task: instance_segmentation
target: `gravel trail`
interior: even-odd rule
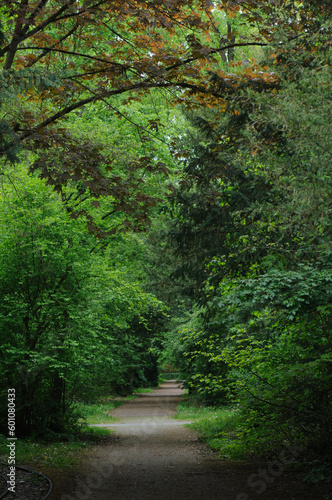
[[[49,500],[254,500],[318,500],[326,497],[315,486],[302,483],[286,471],[282,470],[272,463],[250,465],[236,462],[222,461],[199,441],[195,432],[184,426],[183,422],[172,419],[183,392],[174,381],[169,381],[150,394],[141,394],[135,399],[112,411],[112,415],[119,420],[114,424],[100,424],[100,426],[111,428],[114,432],[113,437],[106,446],[96,447],[90,455],[86,458],[77,475],[67,482],[55,480],[55,490]],[[267,475],[261,476],[265,469]]]

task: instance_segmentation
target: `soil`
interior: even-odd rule
[[[325,484],[315,485],[302,482],[299,477],[285,467],[286,460],[292,463],[300,450],[286,450],[276,461],[253,463],[221,460],[216,453],[210,451],[199,439],[194,431],[185,426],[185,422],[172,419],[183,392],[173,380],[164,384],[153,393],[137,395],[137,398],[112,411],[112,415],[118,419],[115,424],[99,424],[110,429],[114,432],[102,445],[95,446],[89,453],[82,456],[81,466],[70,473],[58,470],[42,470],[53,480],[53,491],[47,500],[303,500],[324,500],[329,498],[330,485]],[[41,496],[31,497],[27,494],[18,500],[42,500]]]

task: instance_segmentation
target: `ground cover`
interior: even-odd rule
[[[193,398],[187,397],[178,406],[175,418],[183,420],[193,420],[188,426],[198,431],[201,439],[213,450],[219,452],[221,456],[234,459],[244,458],[246,454],[246,450],[240,443],[238,439],[241,429],[241,423],[236,409],[224,407],[218,408],[216,407],[199,405]]]
[[[312,458],[310,449],[285,442],[283,450],[273,448],[273,436],[271,436],[271,448],[267,451],[265,447],[259,448],[259,437],[248,437],[243,429],[243,420],[237,408],[204,406],[198,403],[196,398],[187,396],[179,404],[174,418],[182,420],[193,420],[187,426],[197,431],[201,440],[212,450],[218,452],[221,459],[241,461],[250,463],[261,460],[271,460],[277,458],[290,448],[297,450],[293,458],[287,465],[287,469],[299,472],[300,476],[308,483],[332,483],[331,471],[328,464],[324,459],[320,460]],[[325,499],[332,498],[332,494]]]
[[[106,429],[92,429],[87,429],[75,438],[73,435],[70,441],[68,436],[67,441],[59,440],[52,442],[48,442],[40,440],[28,439],[18,439],[16,447],[16,462],[19,464],[26,464],[32,466],[58,468],[70,468],[78,464],[83,452],[90,447],[101,441],[111,433]],[[6,437],[0,435],[0,464],[6,462],[8,454],[7,441]]]

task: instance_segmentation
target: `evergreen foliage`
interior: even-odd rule
[[[248,72],[240,65],[230,64],[228,78],[216,70],[210,77],[214,87],[223,93],[219,103],[187,113],[198,132],[187,140],[188,155],[181,181],[172,195],[172,211],[175,216],[169,225],[169,242],[177,256],[174,276],[186,279],[192,286],[181,289],[202,307],[200,319],[188,322],[168,344],[172,359],[176,360],[187,387],[205,403],[237,405],[240,431],[237,438],[245,444],[248,452],[269,453],[295,440],[306,446],[309,452],[329,457],[332,441],[329,425],[332,415],[330,390],[332,386],[331,355],[331,250],[330,242],[331,190],[331,140],[330,107],[331,85],[330,52],[328,41],[329,11],[315,18],[307,17],[308,34],[303,40],[286,38],[286,29],[280,28],[261,55],[261,71]]]

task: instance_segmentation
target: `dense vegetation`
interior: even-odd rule
[[[332,413],[331,297],[332,291],[330,231],[331,153],[331,8],[327,2],[281,0],[277,2],[205,1],[130,2],[44,1],[5,2],[0,9],[0,57],[2,61],[0,100],[1,191],[0,196],[0,308],[1,430],[6,434],[7,388],[16,388],[18,435],[54,436],[76,428],[79,406],[108,394],[128,394],[140,385],[157,384],[159,364],[174,366],[197,404],[226,407],[234,428],[233,439],[248,452],[270,453],[291,442],[298,442],[327,460],[332,446],[331,423]],[[214,427],[216,435],[223,436],[222,423]]]

